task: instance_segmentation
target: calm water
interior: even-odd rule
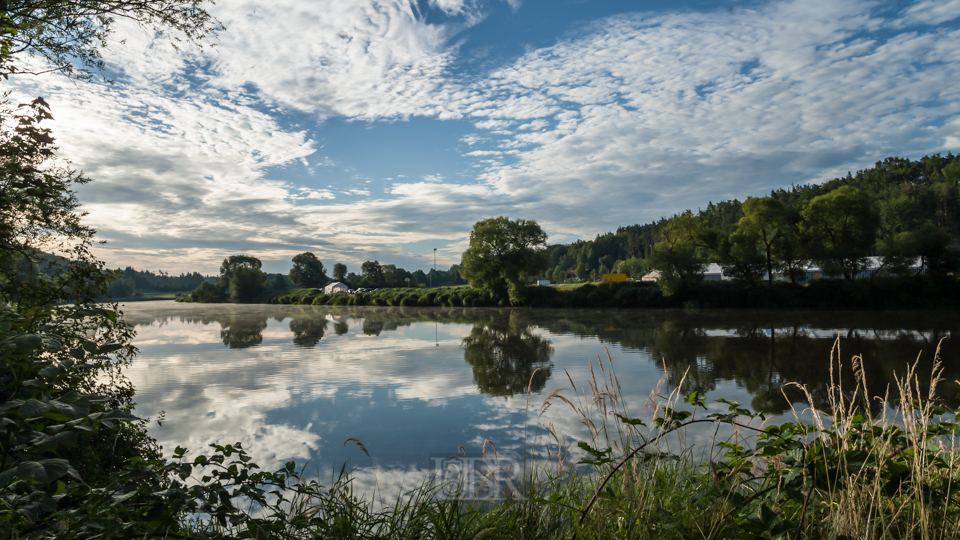
[[[479,451],[485,440],[493,441],[499,452],[514,452],[543,442],[535,427],[545,395],[560,387],[571,401],[570,379],[589,394],[590,360],[598,377],[597,358],[610,355],[629,411],[646,417],[645,404],[666,373],[670,380],[659,388],[663,395],[687,373],[682,390],[706,392],[708,400],[725,397],[773,414],[793,414],[781,388],[790,380],[808,385],[821,402],[830,376],[830,353],[838,334],[845,366],[853,355],[862,355],[872,393],[881,394],[919,355],[921,370],[928,373],[940,339],[960,335],[957,313],[821,313],[670,311],[517,310],[203,305],[148,302],[125,305],[126,319],[136,327],[141,354],[127,372],[137,387],[137,413],[154,418],[164,411],[163,425],[152,424],[150,430],[168,452],[178,445],[197,451],[212,443],[242,442],[258,463],[270,469],[292,459],[326,477],[346,461],[358,468],[361,483],[375,476],[381,490],[414,485],[430,466],[430,455]],[[946,369],[943,395],[951,406],[960,403],[958,340],[945,339],[940,353]],[[553,422],[560,436],[583,440],[585,427],[558,401],[539,421]],[[371,454],[370,460],[345,439],[352,437],[362,441]],[[791,401],[803,401],[795,390],[786,389]]]

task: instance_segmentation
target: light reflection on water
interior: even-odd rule
[[[455,453],[461,445],[471,452],[478,452],[484,440],[493,440],[499,452],[517,453],[545,442],[535,427],[544,396],[560,387],[573,400],[568,374],[582,393],[591,377],[589,359],[606,361],[606,346],[623,390],[626,407],[636,416],[647,417],[646,400],[667,370],[674,384],[686,373],[683,391],[701,390],[711,401],[722,396],[777,415],[789,412],[781,387],[790,380],[810,385],[815,399],[823,401],[828,380],[830,351],[838,334],[845,363],[855,354],[863,356],[873,391],[879,393],[921,353],[921,364],[927,371],[939,340],[958,333],[956,313],[826,313],[448,309],[419,308],[338,308],[295,306],[205,305],[146,302],[125,305],[125,319],[136,326],[140,354],[128,372],[137,389],[137,413],[152,418],[165,411],[163,425],[151,424],[150,431],[170,453],[176,445],[202,452],[209,444],[241,441],[261,467],[274,468],[293,458],[326,479],[346,461],[359,468],[360,484],[372,478],[371,462],[381,490],[387,494],[416,483],[430,465],[429,454]],[[568,407],[555,404],[539,421],[552,423],[571,440],[584,440],[586,433]],[[947,340],[941,352],[949,382],[958,378],[957,344]],[[954,383],[945,387],[948,404],[960,403],[960,389]],[[361,440],[372,455],[370,459],[344,441],[351,436]],[[792,401],[801,401],[799,394],[787,392]],[[693,433],[691,443],[707,436]]]

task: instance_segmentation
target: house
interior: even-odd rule
[[[661,276],[661,272],[657,270],[652,270],[641,278],[641,282],[655,282],[659,280]]]
[[[727,280],[731,279],[731,278],[723,274],[723,268],[719,264],[713,263],[709,263],[705,269],[703,275],[703,279],[706,281],[716,281]]]
[[[325,286],[323,290],[325,294],[347,294],[349,291],[349,287],[342,283],[338,282],[334,282]]]

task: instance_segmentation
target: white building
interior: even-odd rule
[[[349,291],[349,287],[342,283],[338,282],[334,282],[325,286],[323,290],[325,294],[347,294]]]
[[[655,282],[659,280],[661,276],[661,272],[658,270],[653,270],[648,273],[644,275],[641,279],[642,282]]]

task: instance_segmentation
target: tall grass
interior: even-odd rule
[[[610,357],[589,362],[591,377],[579,388],[567,372],[568,387],[554,390],[539,401],[528,391],[527,408],[530,418],[522,469],[501,500],[483,500],[467,486],[425,483],[396,497],[392,504],[380,505],[356,492],[346,470],[328,486],[305,480],[275,493],[275,502],[261,509],[269,526],[260,537],[309,538],[512,538],[531,539],[614,538],[835,538],[868,539],[893,538],[944,539],[960,537],[960,455],[955,415],[937,399],[937,388],[943,384],[939,348],[931,380],[921,382],[912,364],[882,396],[871,394],[860,357],[852,357],[854,381],[841,381],[839,340],[831,353],[828,410],[816,410],[811,389],[801,387],[809,402],[795,406],[793,421],[777,423],[726,399],[709,404],[700,394],[680,395],[684,375],[668,374],[650,394],[641,417],[630,411]],[[196,533],[243,536],[226,524],[210,520],[193,524]],[[687,441],[692,429],[712,432],[711,445],[698,449]],[[574,417],[562,433],[546,413],[552,409]]]

